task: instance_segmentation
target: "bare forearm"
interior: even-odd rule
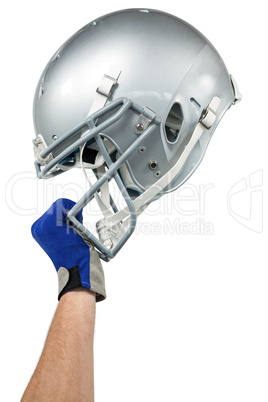
[[[22,399],[22,402],[35,401],[55,401],[69,401],[80,400],[84,402],[90,402],[94,401],[93,349],[94,328],[95,316],[95,295],[85,290],[78,290],[64,294],[60,301],[48,334],[44,349],[35,371]]]

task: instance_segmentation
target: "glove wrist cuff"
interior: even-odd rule
[[[74,266],[73,268],[67,269],[63,267],[60,267],[58,271],[59,288],[58,289],[58,300],[66,293],[70,291],[78,288],[83,286],[82,283],[79,270],[79,266]]]
[[[80,269],[78,265],[68,269],[64,267],[60,267],[58,271],[58,279],[59,283],[58,292],[58,301],[66,293],[75,289],[82,287],[92,291],[96,294],[96,302],[103,301],[106,297],[106,293],[105,289],[104,276],[101,264],[100,263],[98,258],[97,261],[94,257],[95,249],[92,254],[90,282],[81,280]]]

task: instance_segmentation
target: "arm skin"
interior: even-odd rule
[[[21,402],[72,402],[76,401],[87,402],[94,402],[93,344],[95,319],[95,294],[85,289],[80,288],[76,290],[66,293],[60,300],[51,325],[45,344],[43,351],[34,373],[22,397]]]

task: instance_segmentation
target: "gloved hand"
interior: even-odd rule
[[[92,245],[88,246],[83,240],[67,222],[67,212],[76,204],[68,199],[58,199],[32,226],[32,234],[35,239],[51,259],[58,273],[59,285],[58,301],[66,293],[77,288],[82,287],[86,288],[96,293],[96,301],[100,301],[106,298],[105,286],[103,269],[98,254]],[[82,224],[82,209],[77,213],[77,218]]]

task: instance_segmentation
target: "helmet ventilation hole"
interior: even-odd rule
[[[200,109],[201,106],[200,105],[196,100],[197,99],[191,98],[190,101],[194,106],[196,109]]]
[[[178,139],[180,131],[182,126],[183,120],[183,115],[181,105],[178,103],[174,103],[168,115],[165,123],[166,137],[167,141],[172,144],[176,143]]]

